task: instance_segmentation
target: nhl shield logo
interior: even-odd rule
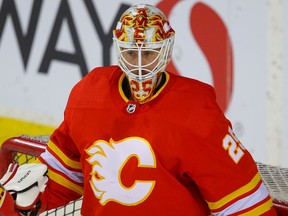
[[[135,112],[136,108],[136,104],[130,103],[127,105],[126,111],[130,114]]]

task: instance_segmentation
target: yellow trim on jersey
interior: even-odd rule
[[[269,199],[269,200],[256,208],[250,211],[239,215],[240,216],[250,216],[261,215],[269,210],[273,205],[273,203],[271,199]]]
[[[59,174],[48,169],[48,173],[46,174],[50,177],[48,178],[51,179],[61,185],[71,190],[72,190],[81,195],[83,195],[83,187],[82,187],[78,185],[73,183]],[[38,158],[32,163],[44,164],[38,159]]]
[[[261,179],[261,178],[258,172],[249,183],[240,188],[216,202],[207,202],[210,209],[211,210],[216,210],[220,208],[229,202],[238,197],[254,189],[257,185]]]
[[[125,102],[128,102],[129,100],[124,93],[122,86],[123,81],[125,77],[125,74],[123,73],[120,78],[119,80],[118,87],[121,97],[123,98]]]
[[[49,148],[58,155],[65,164],[70,167],[76,169],[81,169],[81,163],[77,161],[72,160],[67,157],[51,140],[49,140],[48,145]]]
[[[65,187],[81,195],[83,195],[83,187],[82,187],[78,185],[73,183],[67,179],[60,175],[55,172],[54,172],[50,170],[48,170],[48,177],[52,180]]]
[[[164,83],[162,87],[161,85],[161,88],[156,92],[157,93],[153,95],[151,99],[151,100],[158,96],[163,89],[164,89],[168,82],[170,78],[170,75],[166,72],[164,72],[164,73],[166,77],[165,83]]]

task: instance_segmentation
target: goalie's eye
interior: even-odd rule
[[[156,51],[148,50],[150,51],[144,51],[142,57],[146,58],[145,59],[145,60],[150,61],[151,61],[155,60],[158,56],[158,52]]]
[[[138,52],[136,51],[131,50],[127,50],[123,52],[123,56],[128,62],[133,61],[138,58]]]

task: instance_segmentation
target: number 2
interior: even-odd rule
[[[239,141],[230,127],[229,128],[229,134],[226,135],[223,140],[222,145],[225,150],[228,150],[228,153],[232,160],[237,164],[243,156],[245,154],[244,152],[245,148],[241,145],[240,141]]]

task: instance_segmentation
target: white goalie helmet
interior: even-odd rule
[[[171,27],[164,13],[154,6],[145,4],[132,6],[124,12],[117,24],[116,28],[113,32],[113,38],[120,67],[125,74],[129,82],[131,92],[133,99],[141,103],[145,103],[151,99],[161,73],[165,70],[171,59],[175,33]]]

